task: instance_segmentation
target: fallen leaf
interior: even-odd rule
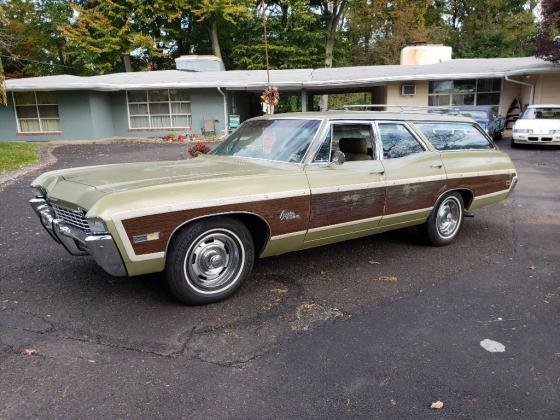
[[[443,402],[438,400],[439,401],[433,402],[432,401],[431,408],[432,409],[439,409],[443,408],[444,404]]]
[[[316,304],[312,302],[306,301],[307,302],[303,302],[299,307],[300,310],[310,310],[316,307],[317,306]]]
[[[537,268],[533,265],[529,267],[529,269],[534,270]]]
[[[396,406],[396,401],[393,399],[390,400],[390,404],[392,407]]]
[[[328,275],[328,271],[321,271],[320,274],[322,277],[326,276]]]
[[[555,355],[555,357],[560,359],[560,352],[557,352],[553,355]]]
[[[374,264],[381,264],[380,262],[371,260],[367,262],[370,262],[368,263],[373,265]]]
[[[395,282],[397,281],[397,277],[393,275],[390,275],[386,276],[379,276],[379,277],[375,279],[375,281],[384,282]]]
[[[23,355],[30,356],[35,354],[38,352],[34,349],[27,348],[29,349],[24,349],[22,353]]]
[[[480,342],[481,347],[482,347],[489,352],[494,353],[500,353],[505,351],[505,346],[501,343],[494,340],[489,339],[485,339]]]
[[[281,293],[281,294],[289,292],[288,291],[288,289],[287,289],[273,288],[275,289],[271,289],[271,292],[277,293]]]

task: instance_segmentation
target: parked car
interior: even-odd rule
[[[511,146],[514,147],[518,144],[529,144],[556,145],[560,145],[560,105],[556,104],[546,104],[542,105],[532,105],[528,106],[521,116],[515,123],[512,130]]]
[[[188,304],[215,302],[231,295],[250,273],[255,258],[272,256],[419,224],[428,242],[436,246],[447,245],[458,236],[465,212],[506,199],[517,182],[516,171],[508,155],[498,150],[486,133],[469,118],[445,115],[379,112],[328,112],[287,114],[261,117],[247,121],[209,154],[182,161],[117,164],[59,170],[45,173],[32,182],[36,196],[30,201],[47,232],[73,255],[91,255],[104,270],[115,276],[128,276],[164,271],[170,288],[177,298]]]
[[[463,105],[465,106],[455,106],[447,108],[434,108],[440,111],[437,113],[457,114],[470,117],[476,121],[486,132],[492,139],[497,139],[501,138],[505,127],[504,118],[499,115],[495,106],[486,105],[472,106]]]

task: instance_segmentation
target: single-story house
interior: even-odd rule
[[[267,85],[267,71],[224,71],[220,60],[213,56],[183,56],[176,60],[176,70],[119,73],[87,77],[61,75],[7,80],[8,107],[0,107],[0,141],[19,140],[69,140],[160,136],[170,131],[181,132],[223,134],[234,120],[243,120],[263,113],[258,97]],[[302,111],[308,110],[313,95],[359,92],[369,92],[374,104],[421,106],[495,105],[504,116],[515,111],[512,102],[519,108],[534,103],[560,103],[560,66],[532,57],[482,59],[451,59],[451,48],[439,45],[417,45],[402,49],[401,64],[334,68],[275,70],[270,71],[271,84],[279,89],[281,95],[301,95]]]

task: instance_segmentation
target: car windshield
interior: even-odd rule
[[[560,119],[560,107],[536,107],[532,108],[527,108],[523,114],[522,119]]]
[[[212,152],[216,155],[252,158],[295,163],[301,162],[320,124],[320,120],[296,119],[259,119],[247,121],[243,124]]]

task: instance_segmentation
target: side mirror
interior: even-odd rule
[[[338,165],[342,165],[345,161],[345,155],[343,152],[339,151],[334,151],[332,155],[331,163]]]

